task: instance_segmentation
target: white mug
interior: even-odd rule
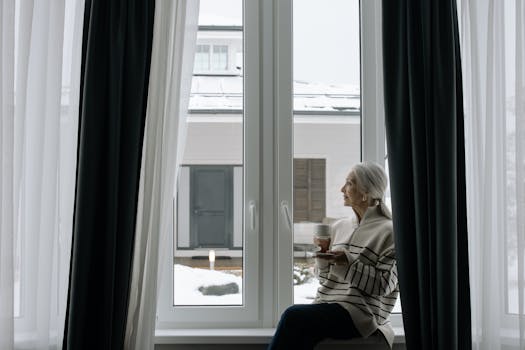
[[[314,229],[314,236],[319,239],[331,238],[330,231],[330,225],[326,224],[317,224]]]

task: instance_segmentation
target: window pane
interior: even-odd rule
[[[227,71],[228,69],[228,46],[226,45],[214,45],[213,50],[212,62],[212,66],[214,71]]]
[[[210,69],[209,58],[209,53],[210,49],[209,45],[197,45],[196,49],[195,58],[195,63],[194,68],[196,72],[203,71],[207,71]]]
[[[329,223],[335,219],[351,215],[351,209],[344,207],[340,189],[351,166],[361,160],[360,71],[359,18],[359,0],[329,0],[321,2],[312,0],[296,0],[293,4],[293,41],[294,70],[293,74],[294,108],[294,303],[311,303],[316,294],[318,282],[313,276],[314,259],[313,254],[313,229],[316,223],[324,222]]]
[[[206,75],[193,77],[184,156],[179,173],[177,196],[175,200],[176,213],[174,259],[174,306],[197,305],[243,305],[244,258],[243,217],[244,154],[243,133],[244,126],[243,105],[243,78],[241,74],[229,76]],[[232,43],[231,48],[236,56],[242,57],[242,1],[220,0],[201,0],[195,62],[195,71],[210,70],[209,54],[212,53],[212,70],[227,68],[228,46],[219,44],[226,38]]]

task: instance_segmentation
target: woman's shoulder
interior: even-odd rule
[[[383,218],[383,219],[375,221],[373,226],[375,226],[374,230],[384,236],[393,236],[393,224],[391,219],[384,217]]]
[[[392,233],[393,231],[393,223],[392,219],[382,216],[381,220],[378,220],[377,225],[382,229],[385,231]]]
[[[331,228],[332,242],[332,246],[340,244],[347,244],[354,232],[357,225],[357,221],[351,218],[342,218],[337,220],[332,224]]]
[[[373,242],[375,242],[380,245],[388,245],[393,244],[394,240],[392,220],[388,218],[383,216],[374,220],[363,226],[363,230],[367,232],[363,239]]]
[[[357,225],[357,221],[352,217],[346,217],[344,218],[340,218],[336,220],[332,223],[331,228],[332,232],[336,232],[342,230],[346,231],[350,229],[351,230],[353,230]]]

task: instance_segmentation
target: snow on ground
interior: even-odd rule
[[[310,304],[314,300],[317,290],[319,283],[317,279],[311,279],[310,281],[303,284],[294,286],[294,304]]]
[[[174,297],[175,305],[242,305],[242,278],[226,272],[196,268],[175,264],[174,275]],[[317,290],[318,284],[318,280],[314,280],[294,287],[294,303],[308,304],[312,302]],[[239,293],[221,296],[205,296],[197,289],[202,286],[217,285],[227,284],[235,281],[239,287]]]
[[[198,268],[193,268],[183,265],[175,264],[174,273],[174,297],[175,305],[242,305],[242,278],[226,272],[215,270],[210,270]],[[311,304],[316,294],[319,283],[317,279],[313,279],[303,284],[294,286],[294,304]],[[239,293],[221,296],[205,296],[197,289],[202,286],[219,285],[227,284],[235,281],[239,287]],[[401,312],[399,297],[392,312]]]
[[[242,286],[243,288],[242,278],[222,271],[193,268],[183,265],[175,264],[174,273],[174,305],[242,305]],[[197,289],[202,286],[221,285],[225,284],[235,282],[239,285],[239,293],[220,296],[204,295]]]

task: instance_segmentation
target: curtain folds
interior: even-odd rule
[[[171,250],[173,234],[171,227],[177,171],[182,160],[185,141],[187,112],[190,92],[197,27],[199,0],[156,0],[155,21],[147,113],[142,163],[131,291],[126,332],[125,348],[138,350],[153,349],[158,289],[166,259],[172,262]],[[172,283],[171,277],[161,283]],[[165,275],[170,276],[174,272],[170,271]]]
[[[471,345],[470,322],[470,307],[465,186],[462,86],[456,4],[454,0],[421,2],[412,0],[383,1],[383,40],[385,111],[393,212],[401,297],[407,349],[469,349]]]
[[[525,349],[525,136],[525,78],[524,74],[525,26],[525,8],[522,0],[460,0],[462,59],[465,68],[463,74],[465,84],[464,102],[465,108],[467,191],[468,198],[470,257],[472,297],[473,348],[478,350]]]
[[[15,255],[13,249],[16,236],[14,232],[17,212],[15,203],[14,178],[14,144],[15,126],[14,109],[15,105],[14,96],[15,46],[14,48],[15,28],[14,17],[15,11],[15,0],[3,1],[0,5],[0,75],[1,79],[0,104],[1,111],[0,128],[0,162],[2,166],[0,174],[0,285],[0,349],[11,349],[14,345],[14,277]]]
[[[0,179],[0,349],[61,349],[66,303],[67,283],[72,225],[77,136],[80,49],[79,45],[82,25],[83,1],[65,0],[20,1],[8,0],[0,4],[0,75],[1,83],[0,104],[2,109],[1,122],[0,160],[2,165]]]
[[[72,250],[64,349],[123,349],[132,262],[138,189],[149,75],[155,1],[122,0],[116,1],[87,0],[83,50],[82,95],[78,148],[78,160]]]

